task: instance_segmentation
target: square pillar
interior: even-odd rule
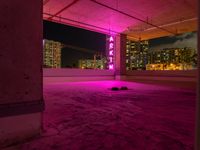
[[[34,136],[40,134],[41,129],[42,125],[42,112],[44,108],[43,98],[42,83],[42,36],[43,38],[42,29],[42,9],[43,5],[41,0],[1,0],[0,5],[0,48],[1,46],[0,55],[0,71],[1,69],[0,78],[0,149],[8,145],[22,141],[26,139]]]
[[[125,79],[126,73],[126,35],[124,34],[119,34],[121,35],[117,35],[115,41],[115,49],[116,47],[115,52],[115,76],[117,80],[121,80]]]
[[[195,133],[196,137],[195,142],[195,150],[200,150],[200,3],[198,0],[198,40],[197,38],[198,42],[198,46],[197,50],[198,58],[198,68],[197,68],[198,70],[197,75],[198,73],[197,78],[198,76],[197,87],[197,92],[196,107],[196,128]]]

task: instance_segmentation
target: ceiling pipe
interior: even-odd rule
[[[75,0],[69,4],[56,13],[54,14],[50,17],[47,19],[52,19],[54,17],[58,15],[73,5],[79,1],[80,0]]]
[[[162,30],[174,35],[176,35],[176,33],[172,32],[172,31],[165,29],[159,26],[153,24],[141,19],[131,15],[124,12],[111,7],[104,4],[96,1],[97,0],[89,0],[91,1],[106,8],[110,9],[121,14],[122,14],[131,18],[139,21],[145,23],[154,27]]]
[[[174,25],[181,23],[192,21],[198,20],[198,18],[190,18],[192,19],[187,19],[179,21],[166,24],[161,25],[158,27],[162,27],[160,28]],[[148,28],[143,30],[143,31],[147,31],[152,30],[157,28],[155,27],[151,27],[153,28]]]
[[[59,20],[64,20],[69,21],[74,23],[79,24],[90,27],[95,28],[102,31],[102,30],[106,32],[107,33],[111,33],[109,32],[116,34],[121,34],[119,32],[112,30],[111,30],[97,26],[86,23],[85,23],[78,21],[74,20],[59,16],[54,16],[54,18],[60,19],[58,20],[50,20],[47,18],[42,18],[50,21],[53,21],[64,24],[68,24],[65,22]],[[45,15],[47,15],[51,17],[54,15],[47,13],[42,13]],[[73,26],[79,27],[78,26],[78,25],[70,24]]]
[[[86,23],[85,23],[78,21],[74,20],[59,16],[53,16],[58,19],[60,20],[57,20],[50,20],[50,21],[53,21],[59,23],[73,26],[78,27],[82,27],[77,25],[76,25],[69,23],[68,23],[61,21],[62,20],[64,20],[79,24],[83,25],[82,28],[84,28],[88,30],[97,32],[96,30],[92,29],[90,29],[93,28],[99,29],[98,30],[98,32],[103,34],[108,34],[112,33],[115,34],[119,34],[121,33],[113,30],[108,29],[93,25]],[[52,16],[54,15],[47,13],[45,13],[44,11],[43,15]],[[138,38],[139,37],[129,36],[130,38],[138,40]],[[48,20],[49,22],[49,19],[47,18],[43,18],[44,20]],[[84,26],[86,26],[91,27],[92,28],[88,28]]]

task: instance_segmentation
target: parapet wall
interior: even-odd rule
[[[43,68],[43,81],[45,85],[45,83],[60,82],[77,81],[86,81],[103,80],[114,80],[114,71],[108,70],[89,69],[68,69],[64,68],[60,69],[54,68],[51,69]]]

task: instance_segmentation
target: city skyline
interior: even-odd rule
[[[126,45],[126,70],[187,70],[196,69],[197,67],[197,53],[195,48],[188,47],[180,48],[174,47],[176,48],[165,48],[158,50],[153,51],[149,50],[149,42],[147,41],[135,41],[127,40]]]
[[[44,28],[43,37],[45,39],[52,40],[60,42],[65,45],[70,45],[94,51],[94,53],[99,52],[106,54],[106,35],[103,34],[90,31],[79,28],[74,27],[56,23],[48,21],[43,21],[43,30]],[[73,48],[66,47],[64,46],[61,50],[61,61],[62,59],[61,66],[64,67],[78,67],[78,60],[83,59],[89,59],[94,56],[93,55],[93,54],[81,51],[78,51]]]
[[[133,41],[127,40],[126,51],[126,69],[129,70],[184,70],[195,69],[197,66],[197,54],[195,49],[187,47],[183,48],[165,48],[160,50],[154,51],[148,51],[149,47],[149,41]],[[85,58],[81,57],[80,56],[78,60],[70,59],[67,60],[72,64],[68,66],[63,66],[63,61],[61,53],[61,49],[65,46],[62,43],[50,40],[43,40],[44,48],[44,67],[57,68],[71,68],[94,69],[104,69],[108,68],[105,65],[107,64],[106,59],[109,56],[104,56],[100,53],[93,53],[89,50],[85,49],[82,50],[78,47],[74,47],[79,50],[74,52],[82,52],[84,56],[84,51],[91,53],[90,58],[86,54]],[[101,56],[101,58],[97,60],[95,56]],[[70,45],[67,46],[70,47]]]
[[[99,52],[105,56],[103,57],[107,57],[106,46],[106,37],[107,35],[86,30],[64,25],[63,24],[53,23],[55,22],[44,21],[44,33],[43,38],[48,39],[60,42],[64,45],[69,45],[67,46],[63,46],[61,49],[61,67],[73,68],[77,68],[79,65],[79,60],[81,60],[92,59],[95,53]],[[196,51],[197,43],[197,33],[195,32],[188,32],[190,33],[185,33],[180,35],[174,36],[162,37],[148,40],[148,46],[146,50],[145,50],[147,54],[147,52],[160,51],[165,49],[174,48],[182,48],[186,47],[195,49]],[[143,61],[140,63],[140,67],[145,68],[145,64],[146,64],[143,59],[143,55],[145,57],[147,56],[142,54],[135,57],[140,57],[141,60],[136,60],[139,61]],[[137,65],[138,65],[138,62],[131,62]],[[137,51],[137,49],[134,50]],[[83,51],[81,50],[84,49]],[[134,57],[136,56],[131,56]]]

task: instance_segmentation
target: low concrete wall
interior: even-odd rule
[[[126,79],[139,80],[148,80],[169,81],[177,81],[192,82],[196,82],[197,80],[197,70],[190,70],[186,71],[127,71],[126,78]]]
[[[43,83],[46,84],[44,83],[60,82],[77,81],[86,81],[103,80],[114,80],[114,71],[108,70],[103,70],[85,69],[68,69],[64,68],[60,69],[54,68],[51,69],[47,68],[43,68]]]
[[[123,76],[122,80],[138,82],[149,83],[154,84],[167,85],[182,88],[187,88],[195,90],[197,85],[197,70],[188,70],[186,71],[127,71],[127,72],[126,76]]]
[[[66,68],[60,69],[54,68],[50,69],[48,68],[44,68],[43,71],[43,79],[44,83],[54,82],[81,81],[105,80],[112,80],[116,79],[114,71],[108,70],[104,70],[84,69],[64,69]],[[177,71],[142,71],[136,70],[138,71],[127,71],[125,75],[120,80],[144,81],[171,81],[196,82],[197,80],[197,70]]]
[[[133,70],[131,71],[127,71],[126,74],[128,76],[139,76],[146,77],[144,76],[153,77],[157,77],[155,76],[160,77],[181,77],[196,78],[197,76],[197,70],[181,70],[169,71],[165,70],[159,71],[152,71],[144,70],[146,71],[135,70],[135,71]]]

